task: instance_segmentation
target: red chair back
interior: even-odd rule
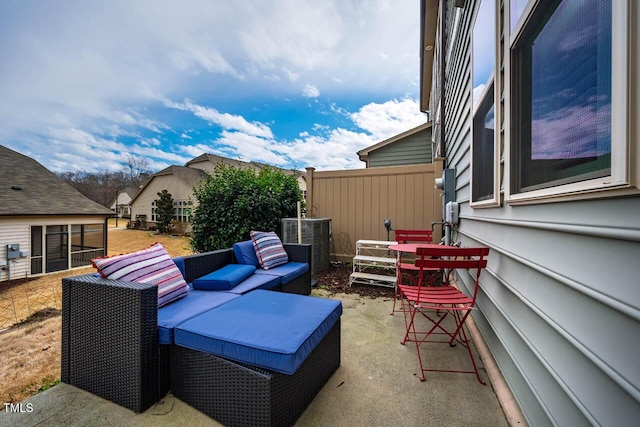
[[[468,247],[462,248],[451,246],[439,246],[436,248],[417,248],[415,262],[415,266],[419,268],[421,273],[425,270],[440,269],[444,270],[467,269],[476,269],[475,284],[472,298],[475,304],[480,274],[481,270],[487,267],[487,261],[485,258],[489,253],[490,247]]]
[[[395,238],[398,243],[432,243],[432,230],[423,230],[395,229]]]

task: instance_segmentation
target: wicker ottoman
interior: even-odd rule
[[[175,334],[176,344],[171,347],[170,387],[175,396],[222,423],[231,426],[284,426],[293,424],[340,365],[340,323],[341,305],[336,309],[338,302],[311,297],[267,291],[254,291],[177,327]],[[265,345],[257,336],[267,336]],[[254,349],[250,340],[257,341]],[[305,309],[307,315],[302,318],[301,314]],[[243,336],[243,324],[247,333]],[[266,331],[267,324],[272,330]]]

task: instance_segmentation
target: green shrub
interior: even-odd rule
[[[173,199],[171,194],[165,189],[156,194],[160,197],[156,201],[157,229],[162,233],[166,233],[169,231],[172,219],[173,219]]]
[[[297,202],[303,199],[295,176],[286,174],[281,170],[269,167],[263,169],[258,173],[250,169],[242,169],[220,164],[214,169],[214,174],[207,178],[194,192],[198,203],[193,213],[191,247],[197,252],[202,252],[231,247],[234,242],[250,239],[250,230],[273,231],[281,235],[281,218],[295,216],[297,212]]]

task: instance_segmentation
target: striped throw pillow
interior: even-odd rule
[[[133,282],[154,284],[158,286],[158,308],[187,295],[189,288],[177,266],[161,243],[156,243],[148,248],[134,253],[92,259],[92,264],[99,272],[103,278]]]
[[[288,263],[288,256],[284,249],[281,241],[277,235],[273,232],[251,231],[250,234],[257,257],[262,268],[266,270]]]

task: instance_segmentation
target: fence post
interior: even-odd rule
[[[306,202],[307,212],[307,218],[314,218],[313,205],[314,205],[313,200],[313,184],[315,167],[306,167],[307,191],[307,198]]]

